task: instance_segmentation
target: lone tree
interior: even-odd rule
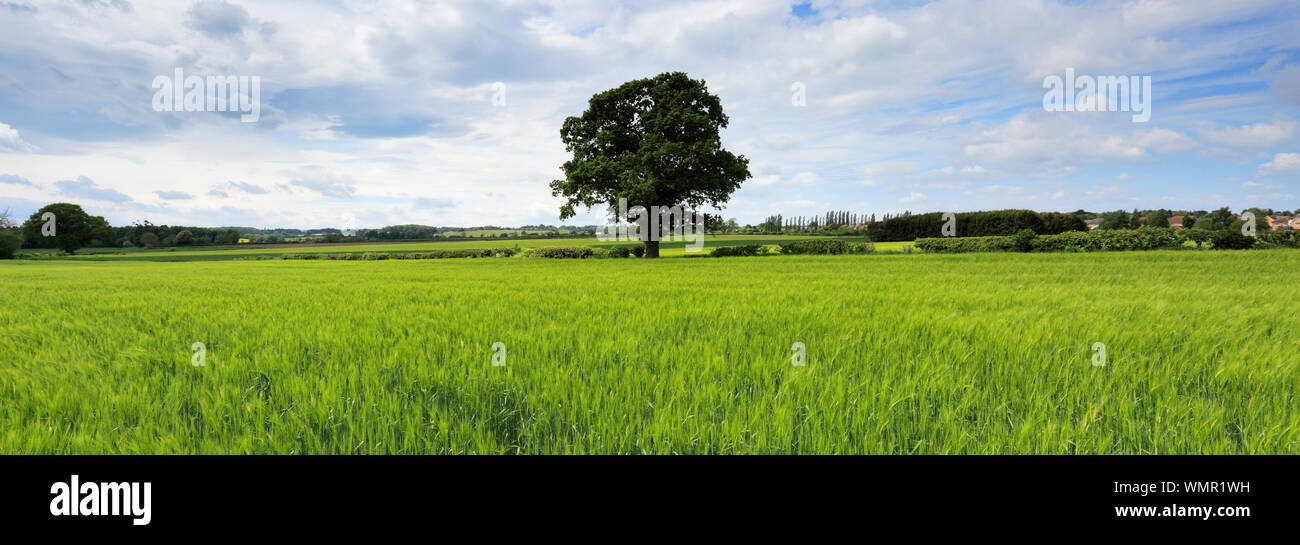
[[[743,181],[751,177],[746,157],[735,155],[722,148],[719,131],[728,125],[728,117],[723,113],[720,98],[708,92],[704,81],[691,79],[683,72],[670,72],[652,78],[635,80],[593,96],[581,117],[567,117],[561,130],[561,137],[573,158],[561,165],[567,178],[551,182],[552,194],[568,199],[559,212],[562,220],[576,215],[575,207],[581,205],[589,208],[602,203],[613,209],[622,197],[632,206],[677,206],[696,208],[705,203],[719,209]],[[645,257],[659,257],[659,241],[645,240]]]
[[[22,227],[24,237],[38,246],[45,240],[51,240],[55,246],[67,253],[72,253],[94,241],[111,242],[115,237],[115,232],[102,216],[89,216],[79,205],[68,203],[54,203],[45,206],[31,215]],[[50,220],[43,216],[48,213],[53,214],[53,236],[47,236],[42,229]]]

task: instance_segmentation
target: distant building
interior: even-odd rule
[[[1300,216],[1295,217],[1291,216],[1268,216],[1266,217],[1270,230],[1275,230],[1282,228],[1290,227],[1292,229],[1300,230]]]
[[[1095,218],[1093,219],[1085,220],[1085,224],[1088,226],[1089,230],[1094,230],[1098,229],[1103,221],[1103,218]]]
[[[1185,216],[1173,216],[1169,218],[1169,222],[1171,227],[1180,229],[1184,227],[1184,220]]]

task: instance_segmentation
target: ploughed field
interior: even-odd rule
[[[1256,250],[1243,252],[1172,251],[1057,254],[782,256],[745,258],[552,260],[519,258],[382,261],[246,261],[24,260],[0,263],[5,296],[0,309],[0,453],[1300,453],[1300,251]],[[1105,344],[1105,366],[1094,365],[1096,342]],[[802,343],[806,365],[794,366],[794,343]],[[202,343],[203,366],[196,366],[195,343]]]

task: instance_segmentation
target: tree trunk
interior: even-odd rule
[[[660,241],[648,241],[644,241],[645,247],[645,258],[659,258],[659,249]]]

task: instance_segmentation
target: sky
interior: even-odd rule
[[[0,206],[22,219],[49,202],[73,202],[117,225],[147,220],[156,224],[301,228],[368,227],[409,223],[458,226],[557,224],[561,201],[548,187],[567,157],[558,132],[566,116],[580,115],[592,95],[630,80],[678,70],[705,81],[731,120],[722,135],[724,147],[749,159],[752,175],[720,213],[745,225],[772,215],[816,215],[832,209],[875,214],[1013,208],[1051,210],[1300,208],[1300,3],[1284,0],[957,1],[758,1],[724,0],[617,2],[591,0],[485,1],[0,0]],[[1150,77],[1148,122],[1123,111],[1049,111],[1044,105],[1046,79],[1074,75]],[[258,120],[246,123],[238,112],[158,110],[155,81],[183,75],[257,77]],[[565,224],[602,224],[601,210],[582,211]],[[1103,95],[1090,101],[1108,110],[1121,104]],[[1084,92],[1069,105],[1089,103]]]

